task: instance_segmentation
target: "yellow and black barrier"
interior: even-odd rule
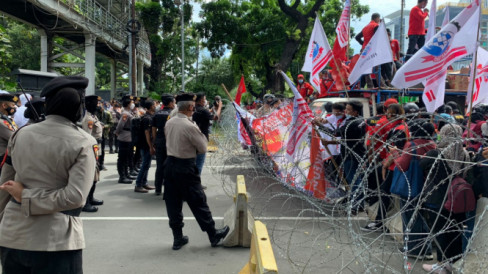
[[[270,273],[278,273],[278,270],[272,247],[266,227],[263,223],[259,221],[255,221],[253,230],[250,253],[249,262],[243,267],[239,273],[242,274],[255,273],[259,274]]]
[[[234,203],[224,215],[224,224],[229,226],[230,230],[223,242],[223,246],[229,247],[236,246],[249,247],[251,242],[252,228],[254,220],[247,206],[248,199],[244,177],[243,175],[237,175],[236,195],[234,197]]]

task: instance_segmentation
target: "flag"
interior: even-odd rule
[[[473,102],[472,105],[475,106],[479,104],[488,104],[488,51],[478,46],[477,58],[476,63],[476,68],[474,72],[475,77],[474,80],[475,81],[474,86],[474,94],[472,90],[472,85],[470,85],[468,89],[468,93],[466,97],[466,103],[469,107],[472,98]]]
[[[304,189],[309,191],[314,194],[312,195],[319,199],[325,199],[326,195],[326,183],[323,162],[324,160],[322,156],[324,148],[322,146],[321,142],[320,137],[314,129],[312,129],[311,139],[310,146],[310,155],[311,165],[308,172],[307,179]]]
[[[392,83],[396,88],[407,88],[426,80],[444,70],[455,61],[463,57],[472,53],[476,50],[477,34],[479,18],[479,0],[475,0],[458,14],[449,24],[444,27],[430,40],[426,42],[424,46],[413,55],[406,64],[401,67],[396,73]]]
[[[442,27],[446,26],[449,22],[450,18],[449,10],[449,6],[446,6],[445,11],[445,13],[444,18],[442,23]]]
[[[381,22],[377,30],[369,42],[363,50],[360,57],[349,76],[349,83],[354,83],[360,78],[362,74],[371,73],[372,68],[379,65],[386,63],[393,62],[393,55],[391,50],[390,41],[387,34],[386,29],[384,22]]]
[[[298,148],[301,143],[307,140],[309,133],[311,133],[311,122],[314,116],[307,103],[302,97],[294,85],[284,72],[280,71],[280,72],[288,85],[294,93],[294,102],[293,109],[291,126],[290,131],[286,145],[286,156],[291,162],[295,162],[298,151]]]
[[[336,28],[336,32],[337,36],[336,37],[341,48],[343,48],[347,46],[349,41],[350,25],[349,27],[350,21],[350,0],[346,0],[345,2],[343,11],[341,15],[340,20]]]
[[[246,87],[244,81],[244,76],[241,76],[240,84],[239,84],[236,95],[234,102],[235,101],[237,105],[240,105],[241,101],[241,98],[242,94],[246,92]]]
[[[434,112],[436,109],[444,104],[445,90],[445,81],[446,83],[447,70],[443,70],[427,80],[425,84],[424,92],[422,96],[422,99],[428,112]]]
[[[236,102],[233,102],[233,106],[235,107],[236,111],[238,140],[243,145],[252,145],[252,142],[250,137],[248,133],[248,125],[252,123],[252,122],[255,118],[254,116],[245,110],[240,107]]]
[[[332,57],[332,52],[322,25],[317,15],[315,21],[314,26],[306,53],[305,61],[301,71],[311,72],[310,77],[311,77],[310,82],[317,90],[320,90],[320,79],[319,74],[325,67],[328,64]]]
[[[435,35],[436,31],[436,0],[431,0],[431,7],[429,11],[429,21],[427,33],[425,37],[425,41],[428,41]]]

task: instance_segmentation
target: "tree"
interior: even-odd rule
[[[335,27],[342,11],[342,4],[340,0],[324,0],[306,1],[296,0],[288,5],[289,1],[281,0],[276,1],[272,0],[259,1],[249,0],[238,1],[228,0],[221,0],[203,4],[202,9],[203,20],[197,27],[213,57],[222,56],[226,51],[231,50],[231,59],[233,63],[234,73],[247,75],[254,74],[265,83],[263,93],[267,90],[284,91],[283,81],[276,70],[288,70],[293,61],[299,60],[302,64],[310,34],[313,27],[313,21],[317,13],[320,17],[326,32],[330,38],[335,38]],[[358,17],[368,12],[368,6],[359,5],[359,0],[352,0],[352,15]]]

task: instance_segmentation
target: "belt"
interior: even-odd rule
[[[176,162],[174,163],[188,164],[195,163],[196,159],[197,158],[191,158],[185,159],[179,158],[172,156],[168,156],[167,159],[169,161]]]
[[[71,209],[71,210],[60,211],[60,213],[62,213],[66,215],[75,217],[79,217],[82,211],[82,207],[78,207],[80,208]],[[15,203],[19,205],[21,205],[21,203],[17,202],[12,196],[10,200],[10,201]]]

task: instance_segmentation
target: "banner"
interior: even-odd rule
[[[479,17],[480,13],[479,0],[475,0],[458,14],[449,24],[443,27],[440,31],[409,59],[407,63],[398,70],[392,82],[393,85],[398,88],[407,88],[426,80],[444,70],[455,61],[463,57],[472,53],[476,50]]]
[[[319,74],[326,66],[332,58],[332,52],[322,25],[317,15],[315,21],[314,26],[306,53],[305,61],[301,71],[311,72],[310,78],[310,82],[314,87],[315,89],[320,90],[320,79]]]
[[[425,85],[424,92],[422,96],[422,99],[428,112],[434,112],[436,109],[444,104],[445,92],[445,85],[447,73],[447,70],[443,70],[437,74],[427,80]]]
[[[391,50],[390,41],[386,31],[386,28],[384,22],[381,22],[378,28],[373,36],[361,53],[360,57],[350,74],[348,79],[351,84],[359,80],[362,74],[371,73],[373,67],[386,63],[393,62],[393,55]]]
[[[341,15],[340,20],[336,28],[337,39],[339,44],[341,48],[343,48],[347,46],[349,41],[350,25],[350,0],[346,0],[345,2],[343,11]]]

